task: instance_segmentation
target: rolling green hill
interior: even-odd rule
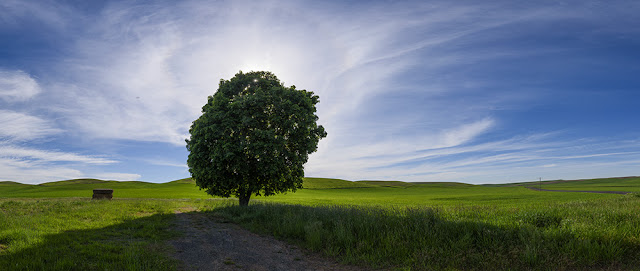
[[[565,190],[580,190],[603,191],[615,191],[636,192],[640,192],[640,177],[619,177],[617,178],[589,179],[587,180],[575,180],[567,181],[563,180],[552,182],[542,182],[542,189]]]
[[[357,181],[357,183],[367,184],[368,185],[382,187],[383,187],[405,188],[410,187],[415,185],[412,183],[403,182],[399,181],[377,181],[367,180],[363,180],[361,181]]]
[[[365,183],[357,182],[353,182],[345,180],[338,179],[322,178],[304,178],[303,189],[335,189],[358,188],[368,188],[375,187],[377,186]]]
[[[117,181],[109,181],[94,179],[76,179],[44,183],[36,185],[30,185],[13,182],[0,182],[0,197],[17,197],[21,198],[40,197],[91,197],[93,189],[100,188],[114,189],[114,197],[123,198],[211,198],[204,191],[200,190],[195,186],[195,182],[190,178],[186,178],[165,183],[151,183],[135,181],[129,181],[125,182]],[[337,179],[321,178],[305,178],[303,185],[304,189],[336,189],[359,188],[371,188],[377,186],[368,184]]]
[[[211,198],[205,192],[198,189],[193,182],[181,180],[165,183],[149,183],[136,181],[132,182],[108,181],[93,179],[75,179],[71,180],[44,183],[37,185],[11,184],[0,186],[0,197],[19,198],[47,198],[70,197],[91,197],[93,189],[100,188],[114,189],[114,198],[186,198],[190,199],[201,198]]]
[[[526,183],[496,186],[478,185],[451,182],[413,183],[394,181],[361,181],[353,182],[339,179],[319,178],[305,178],[303,188],[294,193],[279,194],[268,197],[252,197],[252,199],[275,202],[302,204],[357,205],[407,205],[414,206],[487,205],[495,204],[508,205],[537,204],[541,202],[568,202],[574,200],[584,200],[616,197],[618,195],[608,195],[584,193],[565,193],[532,191],[524,187]],[[208,199],[213,198],[196,186],[194,181],[189,178],[163,183],[105,181],[94,179],[81,179],[53,182],[36,185],[30,185],[8,182],[0,183],[0,198],[55,198],[70,197],[91,198],[93,189],[100,188],[114,189],[114,198],[152,198],[175,199]],[[562,190],[605,190],[640,191],[640,178],[615,178],[584,181],[546,183],[542,188]]]
[[[4,182],[0,182],[0,187],[5,186],[26,186],[26,184],[24,184],[16,182],[6,181],[2,181]]]
[[[37,185],[42,186],[55,186],[73,185],[94,184],[99,184],[104,183],[110,181],[106,181],[97,179],[71,179],[73,180],[68,180],[60,181],[50,182],[39,184]]]

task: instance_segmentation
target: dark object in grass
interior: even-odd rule
[[[106,199],[111,200],[113,196],[113,189],[94,189],[93,191],[93,195],[92,199]]]
[[[563,219],[561,215],[551,213],[534,211],[535,212],[525,212],[520,215],[522,221],[529,224],[539,228],[559,227],[561,224]]]

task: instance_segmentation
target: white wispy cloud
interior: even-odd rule
[[[0,153],[0,181],[11,181],[29,184],[34,184],[71,179],[88,178],[95,178],[108,180],[129,181],[135,181],[141,178],[141,175],[133,173],[104,172],[92,173],[87,173],[77,169],[77,166],[72,164],[64,165],[60,165],[53,163],[52,159],[33,160],[15,157],[8,157],[2,156],[7,153]],[[71,160],[67,158],[60,158],[64,161]],[[76,162],[82,159],[70,159]]]
[[[338,172],[348,179],[354,180],[367,179],[386,179],[410,181],[462,181],[470,183],[487,183],[534,180],[539,176],[554,178],[559,178],[606,177],[606,172],[615,172],[620,176],[637,174],[628,164],[637,158],[638,144],[634,141],[612,141],[605,144],[593,144],[593,139],[585,140],[564,141],[561,137],[562,133],[549,133],[524,137],[520,136],[505,140],[484,142],[468,142],[455,146],[413,151],[409,148],[402,152],[388,154],[384,152],[365,157],[353,157],[358,151],[351,149],[337,152],[336,157],[341,157],[333,161],[326,159],[315,160],[323,162],[314,165],[311,176],[330,176]],[[602,162],[604,157],[610,162]]]
[[[35,149],[31,148],[27,148],[0,142],[0,180],[5,181],[15,181],[23,183],[34,184],[46,182],[80,178],[101,178],[116,179],[122,177],[118,180],[136,180],[141,177],[137,174],[115,173],[108,173],[88,174],[77,168],[85,168],[88,166],[100,166],[116,164],[118,161],[102,157],[98,157],[90,155],[84,155],[68,152]]]
[[[0,135],[0,139],[3,139],[13,141],[24,141],[36,139],[51,135],[57,134],[61,132],[61,130],[52,126],[50,121],[37,117],[17,112],[4,110],[0,110]]]
[[[406,175],[408,171],[424,172],[424,168],[397,166],[418,159],[426,159],[430,157],[438,157],[468,152],[480,148],[493,148],[488,146],[482,147],[478,145],[463,147],[459,146],[471,141],[485,132],[493,125],[494,121],[490,119],[483,119],[476,122],[466,124],[450,129],[445,130],[438,133],[394,139],[384,140],[378,140],[373,143],[355,144],[338,149],[320,148],[314,160],[310,161],[308,167],[310,176],[330,176],[338,172],[353,179],[386,178],[395,176]]]
[[[462,37],[520,19],[522,14],[504,12],[486,16],[483,9],[447,4],[372,7],[360,6],[348,11],[335,12],[342,8],[331,4],[323,5],[312,11],[305,7],[308,3],[269,1],[249,5],[241,1],[212,6],[200,1],[188,1],[175,5],[111,3],[77,41],[73,60],[62,63],[58,69],[70,74],[71,82],[61,82],[50,96],[60,97],[57,106],[75,126],[90,135],[107,138],[168,142],[182,145],[191,121],[198,117],[207,96],[213,94],[220,78],[229,78],[239,70],[271,70],[287,83],[314,91],[320,95],[319,114],[328,131],[339,131],[349,128],[348,119],[372,109],[368,104],[372,98],[397,91],[397,83],[392,78],[416,66],[425,64],[413,53],[435,50]],[[446,129],[464,122],[474,113],[462,111],[456,114],[457,121],[443,120],[434,130]],[[437,89],[453,90],[450,86],[438,87],[435,83],[420,87],[409,86],[411,92],[423,95]],[[451,60],[438,59],[438,66],[429,59],[429,65],[442,67],[461,62],[455,56],[447,55]],[[433,110],[424,109],[423,115],[435,115]],[[443,31],[443,26],[453,27],[457,31]]]
[[[35,184],[39,183],[69,179],[81,178],[85,175],[80,171],[71,167],[57,166],[51,166],[35,165],[27,161],[8,158],[0,157],[0,172],[3,172],[0,176],[0,181],[11,181],[29,184]]]
[[[41,88],[36,80],[28,74],[19,70],[14,71],[4,70],[3,71],[0,66],[0,99],[10,102],[26,101],[41,92]]]
[[[153,165],[159,166],[163,166],[174,167],[183,168],[187,169],[188,167],[186,163],[181,163],[173,161],[160,160],[156,159],[144,159],[143,161],[146,163]]]
[[[420,48],[447,42],[435,33],[426,40],[411,41],[411,28],[429,28],[430,24],[450,23],[443,14],[466,14],[474,9],[457,9],[442,13],[446,7],[430,8],[426,17],[406,8],[376,9],[351,13],[337,13],[328,7],[317,12],[301,13],[302,5],[288,2],[265,2],[252,5],[252,9],[244,9],[246,3],[230,3],[225,7],[203,8],[203,2],[194,1],[171,7],[148,5],[129,6],[114,4],[105,9],[98,24],[91,26],[91,34],[78,41],[75,61],[63,63],[60,69],[76,74],[74,81],[60,87],[54,94],[65,98],[63,107],[72,123],[90,135],[110,138],[168,142],[182,145],[191,121],[198,116],[207,96],[213,94],[219,78],[229,78],[239,70],[272,70],[287,83],[314,91],[322,96],[319,113],[329,131],[342,129],[347,124],[343,120],[361,111],[371,97],[395,90],[389,79],[416,64],[410,53],[415,49],[398,49],[388,42],[406,40],[409,47],[419,43]],[[464,33],[482,30],[480,22]],[[184,17],[176,20],[177,13]],[[392,20],[401,17],[407,20]]]
[[[104,165],[117,163],[117,161],[99,157],[81,155],[73,153],[56,151],[51,151],[28,148],[24,148],[7,145],[0,145],[0,157],[9,157],[15,159],[27,159],[45,163],[56,162],[76,162],[90,164]]]
[[[495,121],[489,118],[486,118],[481,120],[455,129],[451,131],[446,132],[444,136],[444,144],[448,147],[460,145],[465,143],[471,140],[480,134],[487,131],[489,129],[494,125]]]

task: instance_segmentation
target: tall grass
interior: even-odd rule
[[[627,269],[640,267],[640,216],[637,211],[640,204],[639,198],[630,196],[603,202],[581,202],[524,208],[464,207],[436,208],[405,207],[377,208],[358,206],[333,206],[315,207],[267,203],[254,204],[246,208],[231,206],[216,209],[210,213],[242,225],[250,229],[295,242],[315,251],[320,251],[348,263],[362,264],[374,267],[426,270],[454,269],[475,270],[496,269],[500,270],[517,269],[555,270],[570,269]]]

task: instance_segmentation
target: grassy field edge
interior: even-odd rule
[[[526,209],[482,208],[389,208],[385,209],[355,206],[314,207],[273,203],[257,203],[247,208],[230,206],[214,210],[210,215],[221,217],[256,232],[272,235],[339,259],[346,263],[366,265],[375,268],[390,268],[424,270],[458,269],[467,270],[544,270],[626,270],[640,267],[640,218],[632,208],[639,205],[640,197],[626,196],[617,199],[607,200],[607,211],[600,207],[603,201],[592,201],[544,206]]]

